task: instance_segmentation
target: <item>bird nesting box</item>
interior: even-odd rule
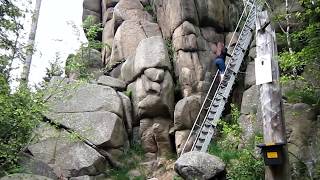
[[[256,145],[260,148],[261,148],[263,159],[264,157],[264,161],[265,165],[269,166],[278,165],[282,164],[284,160],[284,147],[285,143],[270,143],[268,144],[262,144]]]

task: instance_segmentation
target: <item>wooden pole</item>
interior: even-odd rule
[[[272,77],[272,82],[260,85],[260,98],[262,114],[263,121],[263,125],[264,141],[266,144],[275,143],[286,143],[285,124],[282,111],[282,101],[281,90],[279,80],[279,69],[277,59],[277,51],[275,34],[274,30],[271,26],[267,11],[257,12],[256,30],[257,58],[258,60],[264,58],[265,61],[271,61]],[[265,173],[265,180],[286,180],[291,179],[289,173],[289,166],[288,159],[287,146],[285,145],[284,159],[284,163],[280,165],[274,166],[266,166]]]

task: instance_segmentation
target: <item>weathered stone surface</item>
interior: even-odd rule
[[[173,39],[173,45],[175,50],[177,51],[181,50],[188,51],[196,51],[198,49],[197,42],[197,38],[195,34],[192,34],[188,35],[180,36],[178,37]]]
[[[126,89],[126,85],[125,82],[124,82],[119,79],[114,78],[109,76],[100,76],[98,80],[98,84],[101,85],[103,85],[111,87],[117,90],[122,90]]]
[[[190,134],[190,130],[184,130],[180,131],[176,131],[175,133],[175,137],[176,151],[179,156],[182,151],[184,146],[184,144],[185,144],[189,134]],[[185,152],[189,151],[190,149],[187,147],[186,146]]]
[[[212,27],[203,27],[205,28],[201,28],[201,33],[204,39],[209,42],[215,43],[220,42],[224,42],[224,35],[220,33],[217,33],[215,29]],[[227,40],[226,42],[228,42]]]
[[[234,34],[234,32],[230,32],[226,34],[226,36],[225,40],[226,38],[225,42],[230,43],[231,46],[235,46],[238,39],[239,35],[238,33]]]
[[[26,172],[36,175],[43,176],[56,180],[58,179],[55,169],[48,164],[42,161],[37,159],[30,155],[25,153],[21,153],[19,159],[19,164],[25,173]]]
[[[108,148],[115,148],[123,146],[127,140],[126,132],[122,121],[116,114],[108,112],[84,112],[80,113],[65,113],[51,114],[47,117],[53,121],[61,124],[67,127],[76,131],[80,136],[85,138],[94,144],[101,147]],[[99,124],[99,126],[96,125]]]
[[[1,178],[1,180],[53,180],[50,178],[46,177],[32,174],[18,173],[16,174],[11,174]]]
[[[161,37],[162,36],[155,36],[157,37],[152,37],[142,40],[136,50],[134,61],[128,62],[130,61],[127,61],[123,64],[121,72],[122,74],[122,79],[127,82],[131,82],[132,81],[145,70],[149,68],[171,69],[171,65],[169,61],[168,51],[167,50],[164,41]]]
[[[252,137],[254,137],[255,133],[255,124],[256,122],[255,115],[251,114],[247,115],[241,115],[238,120],[238,122],[242,130],[242,141],[241,143],[247,144]]]
[[[101,5],[103,10],[104,8],[107,9],[107,8],[116,6],[116,4],[121,0],[101,0]]]
[[[177,103],[175,107],[174,118],[174,126],[175,130],[178,130],[191,129],[197,116],[201,106],[201,101],[200,96],[193,95],[193,96],[186,97],[181,100]]]
[[[85,144],[81,142],[72,142],[67,139],[61,139],[59,140],[50,138],[40,142],[29,146],[28,149],[34,157],[34,158],[39,159],[44,162],[50,164],[54,168],[56,173],[58,177],[68,177],[86,175],[95,175],[103,172],[105,165],[105,161],[104,157],[99,154],[93,149]]]
[[[112,19],[113,15],[114,9],[112,6],[111,8],[109,8],[101,15],[103,15],[102,19],[103,17],[102,21],[102,25],[105,26],[106,22],[107,22]]]
[[[61,94],[55,96],[50,99],[50,111],[57,113],[78,113],[85,112],[104,111],[108,111],[116,114],[121,117],[123,117],[123,112],[121,100],[115,90],[109,87],[93,84],[81,84],[83,85],[73,86],[73,88],[67,89],[65,93],[61,95]]]
[[[101,13],[101,0],[84,0],[83,3],[83,7],[89,10],[99,13]]]
[[[150,69],[146,69],[144,72],[144,75],[150,80],[154,82],[162,82],[164,79],[165,71],[163,69],[149,68]]]
[[[106,46],[102,48],[101,55],[102,53],[102,62],[105,64],[107,64],[111,55],[114,38],[115,33],[117,29],[116,29],[117,27],[115,23],[116,23],[114,19],[110,19],[112,20],[107,21],[105,25],[104,26],[102,34],[102,44],[103,42]]]
[[[165,37],[171,37],[172,34],[175,29],[185,21],[188,21],[196,25],[198,25],[198,16],[196,8],[194,1],[177,0],[173,1],[169,0],[158,1],[152,0],[151,2],[155,7],[157,14],[157,18],[160,26]]]
[[[249,88],[249,87],[254,85],[256,84],[255,75],[255,62],[253,61],[251,62],[249,62],[246,69],[245,79],[244,84],[245,84],[245,88]]]
[[[86,69],[86,71],[87,73],[95,78],[100,77],[98,76],[102,75],[102,70],[103,66],[101,58],[101,53],[98,51],[94,49],[89,49],[87,50],[83,50],[79,52],[77,52],[77,58],[81,58],[81,64],[82,62]],[[67,71],[66,69],[66,73],[69,78],[74,79],[78,79],[81,73],[80,70],[73,70]],[[75,55],[71,54],[67,59],[66,64],[67,66],[70,62],[74,63],[74,61],[73,59]]]
[[[132,124],[133,120],[132,118],[133,114],[132,114],[133,112],[130,98],[126,95],[124,93],[118,92],[119,95],[122,101],[124,114],[124,123],[129,136],[131,136],[132,132]]]
[[[174,168],[177,173],[185,179],[189,180],[194,179],[211,179],[221,177],[221,175],[225,173],[225,165],[222,160],[215,156],[202,152],[193,151],[184,154],[179,157],[175,164]]]
[[[140,0],[121,0],[114,8],[114,15],[120,18],[124,21],[127,20],[144,21],[148,21],[152,22],[153,20],[152,16],[145,11],[144,10],[142,4],[138,1]]]
[[[142,22],[131,20],[127,20],[129,21],[124,21],[120,26],[115,34],[115,35],[112,46],[112,51],[110,59],[109,65],[112,65],[134,55],[137,48],[141,40],[142,40],[149,37],[156,36],[161,36],[161,33],[159,27],[156,23],[152,23],[147,21],[142,21]]]
[[[101,15],[101,14],[94,11],[92,11],[88,9],[83,8],[85,9],[83,9],[82,19],[83,23],[87,18],[92,18],[94,24],[96,24],[100,23]]]
[[[309,170],[314,169],[315,163],[315,155],[319,155],[319,145],[317,148],[316,144],[320,141],[313,138],[319,131],[319,124],[316,120],[316,110],[309,105],[302,103],[293,104],[289,104],[285,103],[284,106],[284,114],[286,123],[286,127],[288,144],[288,148],[289,152],[293,154],[295,157],[291,156],[290,161],[294,171],[299,172],[299,160],[309,165]]]
[[[202,65],[199,59],[198,53],[196,52],[190,52],[178,51],[177,55],[177,59],[175,63],[175,71],[176,75],[179,75],[179,82],[182,88],[182,90],[184,97],[188,96],[192,93],[193,93],[197,86],[199,82],[203,80],[204,76],[203,66]]]
[[[169,133],[170,119],[160,118],[162,117],[157,117],[153,119],[142,119],[140,122],[140,128],[139,133],[141,137],[141,142],[142,146],[146,152],[151,153],[157,153],[159,157],[160,156],[163,157],[167,155],[171,152],[171,146],[169,137]]]
[[[228,25],[229,25],[228,12],[227,7],[228,5],[226,1],[220,0],[196,0],[195,3],[196,5],[199,18],[199,21],[201,25],[212,25],[216,28],[220,30],[224,30],[229,28]]]
[[[172,39],[175,39],[179,37],[188,35],[193,34],[197,36],[201,35],[200,34],[200,29],[188,21],[184,21],[182,24],[175,29],[173,35],[172,34]]]
[[[256,47],[254,47],[249,50],[249,55],[248,55],[251,61],[255,61],[254,60],[256,57],[257,56],[256,51]]]
[[[259,98],[259,92],[258,87],[257,85],[253,85],[243,93],[242,101],[241,106],[241,113],[244,114],[256,114],[257,112],[258,104],[260,103]]]
[[[87,175],[85,176],[73,177],[69,179],[71,180],[93,180],[96,178],[88,176]]]
[[[65,172],[65,174],[70,173],[71,176],[92,175],[97,175],[104,171],[105,163],[106,163],[104,157],[97,153],[95,150],[88,146],[82,143],[76,143],[66,148],[61,149],[59,152],[57,152],[55,160],[55,164],[60,168],[62,172]]]

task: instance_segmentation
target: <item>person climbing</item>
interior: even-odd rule
[[[218,42],[216,47],[214,51],[214,52],[216,55],[215,61],[214,62],[216,65],[219,71],[220,77],[220,81],[222,81],[226,67],[225,63],[226,57],[226,56],[231,57],[231,55],[227,53],[227,49],[222,42]]]

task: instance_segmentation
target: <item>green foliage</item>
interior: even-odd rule
[[[19,154],[23,149],[30,141],[30,137],[33,129],[43,118],[41,113],[45,108],[43,100],[41,93],[32,93],[27,89],[22,87],[16,92],[12,94],[9,93],[9,90],[1,92],[0,97],[0,139],[1,137],[0,146],[0,176],[9,173],[15,172],[18,168],[17,162],[18,160]]]
[[[0,73],[5,79],[9,79],[9,74],[11,70],[11,66],[14,59],[24,59],[23,48],[24,45],[18,41],[21,36],[21,31],[23,27],[19,19],[23,19],[24,14],[23,10],[22,10],[15,5],[16,0],[0,0]]]
[[[283,73],[282,81],[298,81],[303,80],[303,85],[298,86],[295,90],[287,93],[288,101],[293,103],[302,102],[310,104],[319,104],[319,83],[313,83],[320,81],[320,50],[319,52],[320,44],[320,24],[319,20],[320,16],[320,0],[299,0],[300,5],[306,10],[297,12],[290,14],[291,18],[296,20],[300,25],[292,32],[290,32],[291,44],[293,52],[287,52],[287,47],[279,53],[279,60],[281,69]],[[285,33],[277,35],[277,37],[280,37],[281,41],[285,42]],[[314,80],[306,80],[302,78],[301,73],[304,77],[306,74]],[[280,14],[278,18],[282,20],[286,14]],[[294,72],[298,71],[298,77]]]
[[[174,58],[174,55],[175,51],[172,41],[170,39],[166,39],[165,41],[168,52],[170,62],[172,63],[170,64],[173,64],[175,56]]]
[[[288,99],[288,102],[291,103],[297,103],[302,102],[311,105],[320,105],[320,94],[315,92],[314,89],[307,87],[302,87],[302,88],[295,90],[290,91],[285,94],[285,95]]]
[[[86,80],[91,78],[92,74],[89,72],[88,67],[91,61],[92,55],[92,50],[95,49],[99,50],[104,47],[107,46],[108,48],[112,48],[109,45],[105,44],[104,45],[101,41],[97,40],[97,36],[102,32],[103,28],[101,28],[101,24],[95,22],[95,21],[94,17],[90,16],[84,21],[83,25],[84,31],[85,29],[87,40],[88,38],[88,43],[84,44],[82,44],[77,54],[73,55],[70,55],[67,60],[65,70],[67,75],[68,74],[73,73],[77,74],[77,78],[81,80]]]
[[[126,89],[128,90],[124,92],[125,95],[130,98],[132,97],[132,90]]]
[[[50,64],[49,68],[46,68],[46,76],[44,77],[44,81],[47,82],[49,82],[53,76],[61,76],[63,73],[63,69],[60,64],[61,64],[60,60],[60,56],[59,53],[56,53],[56,57],[55,57],[54,61],[48,63]]]
[[[148,4],[144,5],[144,11],[148,12],[152,17],[154,22],[157,22],[157,18],[153,8],[151,4]]]
[[[242,141],[241,136],[242,130],[237,121],[240,116],[240,113],[238,109],[235,105],[231,105],[232,108],[231,111],[232,120],[229,122],[225,122],[221,121],[219,124],[219,128],[221,133],[219,139],[213,144],[209,146],[208,152],[219,157],[226,163],[227,167],[227,179],[236,180],[250,180],[263,179],[264,173],[264,166],[263,161],[261,157],[257,157],[254,153],[255,145],[257,141],[261,141],[261,136],[257,136],[252,140],[252,144],[249,145],[244,148],[240,149],[239,146]]]
[[[87,47],[91,49],[100,49],[104,47],[103,43],[102,43],[98,40],[97,39],[98,34],[102,32],[103,31],[102,24],[100,23],[95,23],[95,20],[93,16],[88,16],[88,17],[83,23],[83,27],[86,33],[86,36],[88,40],[88,44]]]
[[[128,172],[133,169],[137,169],[141,172],[143,172],[142,166],[141,168],[139,164],[144,159],[144,155],[145,153],[141,145],[133,144],[130,148],[125,154],[125,155],[120,158],[120,162],[122,162],[124,166],[120,169],[112,169],[110,173],[107,173],[112,179],[127,180],[131,179],[133,177],[129,177]],[[137,180],[142,179],[146,179],[143,174],[142,176],[137,177],[133,178]]]
[[[11,94],[9,84],[10,73],[12,69],[11,65],[14,59],[22,60],[26,52],[22,49],[23,45],[19,41],[21,37],[22,24],[19,21],[23,21],[24,11],[18,8],[15,4],[18,1],[12,0],[0,0],[0,78],[0,154],[0,176],[10,173],[18,172],[20,169],[17,163],[19,154],[30,141],[32,129],[43,119],[41,113],[45,108],[43,98],[41,92],[34,93],[25,87],[22,86],[15,92]]]

